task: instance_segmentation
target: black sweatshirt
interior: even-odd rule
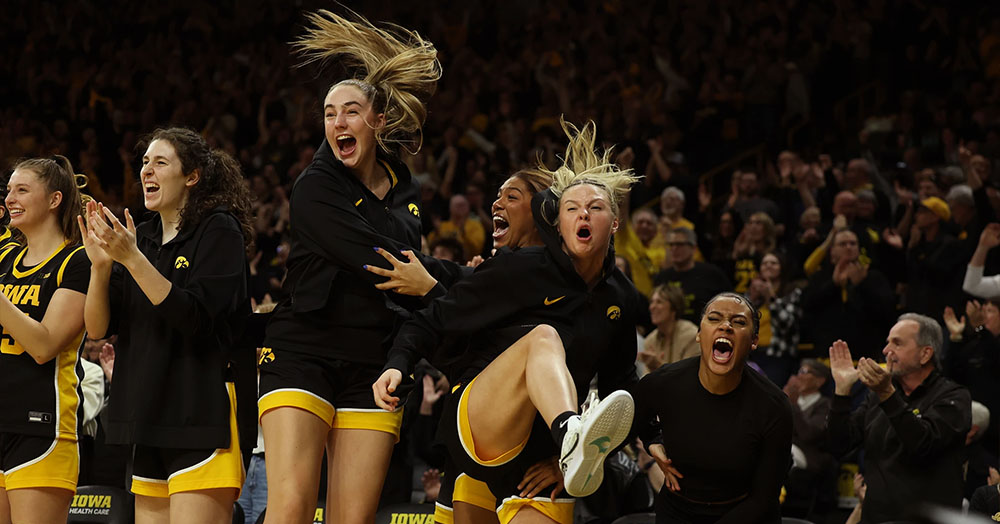
[[[225,382],[232,379],[231,361],[242,369],[252,369],[254,357],[251,347],[238,352],[232,349],[250,313],[244,240],[239,222],[230,214],[219,208],[195,226],[181,231],[169,242],[162,244],[162,223],[159,217],[138,225],[136,239],[139,250],[172,285],[167,297],[154,307],[131,275],[119,264],[115,263],[110,284],[111,320],[108,333],[119,333],[107,429],[110,442],[185,449],[226,448],[230,443],[230,404]]]
[[[430,356],[446,336],[471,335],[463,377],[467,378],[479,372],[502,352],[537,325],[546,324],[558,331],[565,349],[567,366],[576,385],[579,399],[585,399],[591,379],[597,374],[599,393],[602,398],[614,390],[627,388],[636,382],[635,362],[636,350],[635,318],[640,313],[638,294],[631,282],[614,266],[614,248],[609,249],[600,281],[591,290],[575,271],[568,256],[562,251],[561,242],[554,228],[538,217],[541,205],[551,206],[550,216],[555,216],[556,200],[549,190],[536,195],[532,201],[535,222],[545,242],[545,247],[528,247],[494,257],[480,265],[475,272],[450,288],[446,296],[437,299],[426,309],[417,312],[400,330],[390,351],[386,369],[395,368],[408,375],[417,359]]]
[[[698,375],[700,355],[664,366],[646,375],[635,388],[633,395],[636,403],[635,430],[644,443],[659,442],[658,432],[662,430],[662,441],[667,455],[684,478],[680,479],[680,496],[703,503],[727,501],[746,496],[719,518],[718,523],[745,524],[780,521],[778,503],[780,490],[791,464],[792,422],[791,407],[785,394],[762,375],[744,367],[741,383],[732,392],[722,395],[712,394],[701,385]],[[657,495],[658,503],[667,503],[695,513],[700,508],[677,497],[664,487]]]
[[[961,506],[963,495],[963,469],[965,437],[971,426],[971,400],[968,390],[934,371],[907,397],[897,382],[894,394],[882,403],[874,392],[869,392],[862,405],[852,413],[850,409],[851,399],[847,396],[835,396],[829,419],[830,448],[835,455],[842,455],[862,443],[865,450],[865,478],[868,488],[862,509],[862,522],[874,523],[905,518],[915,502],[938,504],[957,508]]]
[[[277,306],[267,329],[266,346],[355,362],[382,364],[394,330],[409,311],[424,306],[422,299],[378,291],[373,285],[386,280],[362,268],[370,264],[390,269],[389,263],[372,248],[380,246],[405,262],[399,251],[412,249],[433,277],[446,286],[462,275],[461,267],[420,254],[419,186],[403,163],[378,158],[390,177],[392,186],[383,199],[379,199],[335,157],[325,140],[317,151],[312,162],[295,182],[290,199],[291,248],[283,290],[291,297]]]

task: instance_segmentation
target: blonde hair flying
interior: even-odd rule
[[[611,199],[610,204],[615,216],[618,217],[620,205],[628,193],[632,184],[638,181],[640,177],[635,175],[632,169],[622,169],[610,159],[614,148],[609,148],[599,153],[595,151],[596,133],[596,126],[593,121],[588,122],[581,130],[561,117],[560,122],[563,130],[569,139],[562,165],[554,171],[549,171],[541,165],[539,169],[551,175],[553,179],[551,189],[555,196],[561,199],[563,193],[571,187],[582,184],[591,184],[603,189]]]
[[[376,27],[363,17],[349,10],[354,22],[324,9],[305,15],[310,25],[303,36],[293,43],[296,51],[304,57],[303,65],[336,57],[351,76],[331,86],[330,91],[340,85],[353,85],[364,93],[377,113],[385,113],[386,125],[375,132],[376,141],[384,152],[392,153],[397,145],[414,155],[422,146],[422,127],[427,115],[425,104],[435,90],[442,71],[434,45],[415,32],[392,24],[386,24],[386,29]],[[408,148],[413,143],[416,149]]]

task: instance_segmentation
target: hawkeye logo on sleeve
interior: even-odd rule
[[[410,203],[409,205],[408,203],[408,211],[416,217],[420,217],[420,214],[418,206],[414,203]]]
[[[607,316],[610,320],[615,320],[619,319],[621,315],[621,311],[619,307],[615,305],[613,305],[608,308],[606,312]]]
[[[183,256],[178,256],[175,260],[174,265],[176,269],[188,268],[190,264],[188,260]]]
[[[261,354],[259,360],[258,365],[261,365],[272,362],[276,359],[272,349],[273,348],[265,347],[261,349]]]
[[[546,297],[543,302],[545,306],[549,306],[558,302],[564,298],[565,298],[565,295],[552,299],[550,299]]]

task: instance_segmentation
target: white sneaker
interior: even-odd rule
[[[622,389],[612,393],[602,400],[598,400],[595,392],[589,396],[580,415],[571,417],[564,422],[567,426],[567,430],[563,438],[559,462],[564,478],[565,491],[573,497],[583,497],[591,494],[598,489],[603,480],[603,463],[609,452],[616,448],[626,438],[630,431],[634,413],[634,403],[630,394]]]

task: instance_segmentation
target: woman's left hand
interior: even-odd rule
[[[522,480],[517,487],[520,491],[520,497],[527,498],[532,498],[541,493],[543,489],[554,484],[554,486],[550,494],[550,498],[554,500],[559,493],[563,490],[563,476],[558,466],[557,458],[553,457],[550,459],[544,460],[533,465],[527,470]]]
[[[384,249],[377,247],[373,248],[390,263],[393,269],[387,270],[380,267],[369,265],[363,266],[366,270],[377,275],[388,278],[388,280],[374,286],[382,291],[390,290],[400,294],[414,296],[424,296],[437,284],[437,280],[432,277],[412,250],[401,251],[408,258],[409,262],[401,262]]]
[[[92,230],[103,243],[101,247],[115,261],[124,264],[133,256],[143,256],[136,246],[136,232],[134,223],[127,208],[125,212],[126,225],[122,224],[112,212],[102,204],[98,204],[98,208],[90,217],[88,224]]]
[[[664,444],[650,444],[648,448],[649,453],[654,459],[665,476],[664,483],[668,489],[675,492],[680,491],[679,479],[683,478],[683,475],[672,465],[672,461],[666,455]]]

